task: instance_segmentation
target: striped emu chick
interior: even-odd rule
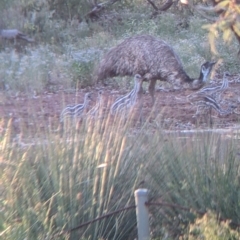
[[[90,93],[86,93],[84,97],[84,102],[81,104],[74,105],[70,105],[63,109],[60,116],[60,122],[62,123],[67,118],[78,118],[82,116],[86,111],[86,109],[88,105],[90,98]]]
[[[199,94],[192,95],[188,97],[188,99],[191,103],[192,104],[197,106],[197,110],[195,114],[196,115],[198,115],[202,110],[204,111],[213,109],[219,113],[221,115],[227,115],[232,113],[234,108],[231,106],[229,106],[227,110],[223,110],[219,105],[215,98],[209,95],[202,93],[197,93]]]
[[[95,117],[98,113],[102,105],[102,100],[103,92],[101,89],[99,92],[98,90],[98,95],[95,106],[91,109],[90,108],[89,112],[86,114],[91,117]]]
[[[229,87],[229,82],[227,76],[228,75],[230,75],[226,72],[224,72],[224,74],[222,84],[214,87],[205,87],[199,90],[196,94],[201,93],[209,95],[215,99],[216,99],[217,102],[221,102],[222,100],[221,96],[224,91],[226,91]]]
[[[134,87],[131,92],[127,94],[122,97],[118,98],[112,105],[110,110],[111,114],[114,114],[118,112],[124,112],[124,110],[129,110],[133,107],[134,107],[137,102],[140,102],[142,97],[143,91],[142,87],[143,79],[139,74],[136,74],[134,77]]]
[[[216,62],[205,62],[201,67],[199,78],[190,78],[184,70],[179,58],[172,48],[165,41],[149,35],[141,35],[128,38],[124,41],[109,51],[102,59],[97,70],[97,80],[101,81],[109,77],[120,76],[133,76],[136,74],[140,74],[143,78],[145,80],[150,82],[149,87],[149,92],[152,98],[152,104],[155,101],[154,94],[156,82],[158,80],[167,81],[174,85],[180,86],[186,83],[190,89],[197,90],[204,86],[211,72],[213,66]]]
[[[229,74],[225,72],[223,78],[222,84],[214,87],[205,87],[201,89],[195,93],[191,94],[187,97],[189,101],[193,104],[197,106],[197,110],[196,114],[200,113],[200,109],[201,109],[205,111],[207,110],[211,111],[212,108],[216,110],[220,115],[226,115],[232,113],[233,109],[231,106],[228,110],[222,110],[219,105],[219,103],[223,101],[222,100],[221,96],[224,91],[228,89],[229,85],[228,79],[227,78],[227,74]]]

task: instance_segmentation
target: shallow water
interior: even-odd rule
[[[182,146],[184,150],[191,152],[191,154],[198,149],[200,153],[207,153],[208,157],[218,161],[220,163],[224,163],[227,158],[229,154],[233,154],[233,158],[234,157],[240,158],[240,149],[239,145],[240,135],[240,126],[236,127],[227,129],[198,129],[190,130],[168,131],[164,131],[165,134],[175,141]]]

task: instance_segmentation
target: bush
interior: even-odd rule
[[[234,230],[229,226],[230,222],[230,221],[223,222],[223,221],[217,219],[216,214],[211,213],[213,212],[207,212],[203,217],[199,218],[196,219],[194,223],[190,225],[189,231],[188,235],[184,237],[184,239],[195,240],[206,240],[210,239],[213,240],[226,240],[224,239],[232,240],[236,240],[240,238],[240,236],[239,232]]]

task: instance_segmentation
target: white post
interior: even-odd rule
[[[137,220],[138,236],[138,240],[148,240],[150,239],[149,222],[149,218],[148,209],[146,205],[145,204],[148,200],[148,190],[146,189],[139,189],[134,192],[135,197],[136,211]]]

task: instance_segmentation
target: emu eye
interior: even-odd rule
[[[138,79],[140,79],[142,77],[138,74],[137,74],[134,76]]]

